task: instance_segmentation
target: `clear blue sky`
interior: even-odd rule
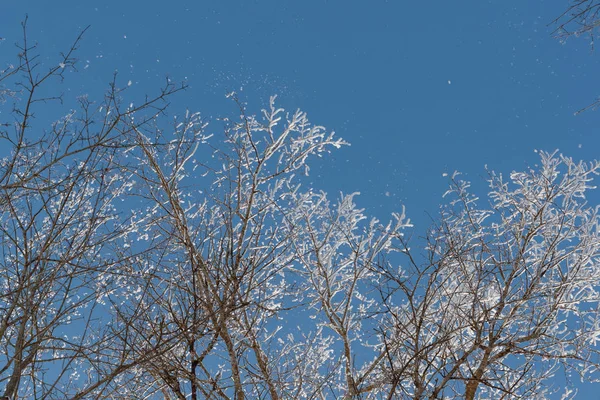
[[[600,54],[591,52],[587,38],[574,39],[562,44],[551,36],[550,22],[567,6],[567,1],[520,0],[466,1],[315,1],[249,0],[223,1],[123,1],[19,1],[0,4],[0,36],[6,39],[0,46],[0,63],[7,63],[15,53],[13,43],[21,38],[19,22],[29,13],[29,36],[40,43],[44,60],[56,60],[55,53],[66,48],[82,28],[91,24],[79,52],[80,75],[67,78],[61,90],[76,95],[87,93],[99,99],[116,69],[123,83],[132,80],[132,94],[152,93],[167,74],[176,80],[187,79],[190,89],[173,100],[173,111],[201,111],[206,117],[230,114],[236,110],[223,94],[236,89],[249,104],[250,111],[258,112],[272,94],[278,94],[283,107],[307,110],[311,122],[329,127],[352,144],[312,168],[315,185],[332,193],[360,191],[359,204],[383,220],[402,205],[421,231],[429,223],[427,213],[435,215],[447,184],[443,172],[462,171],[483,189],[484,164],[498,171],[508,172],[538,161],[533,149],[558,150],[577,159],[592,159],[600,157],[599,110],[574,116],[574,112],[592,102],[600,92]]]

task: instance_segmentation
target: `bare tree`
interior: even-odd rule
[[[299,111],[289,115],[276,108],[272,97],[269,109],[263,111],[263,120],[248,116],[239,102],[241,116],[239,121],[225,121],[224,144],[210,149],[217,168],[197,161],[194,157],[200,143],[206,140],[202,124],[196,115],[190,115],[174,127],[176,141],[168,142],[164,136],[157,137],[155,130],[145,131],[137,128],[138,146],[132,154],[144,168],[139,170],[138,177],[144,185],[138,195],[149,201],[145,218],[149,239],[167,237],[168,258],[159,253],[162,265],[159,271],[152,271],[140,285],[154,288],[149,300],[165,325],[172,326],[180,343],[169,353],[149,365],[151,373],[160,379],[155,383],[174,398],[227,398],[232,394],[237,398],[264,396],[279,398],[299,390],[296,383],[316,379],[315,375],[304,377],[297,367],[297,359],[286,360],[288,349],[276,340],[280,338],[278,325],[289,312],[298,312],[303,295],[293,276],[298,267],[296,259],[302,229],[296,220],[306,212],[323,209],[320,204],[308,205],[309,198],[298,198],[299,184],[295,175],[301,169],[307,168],[306,158],[345,143],[325,132],[322,127],[309,125],[305,114]],[[301,353],[317,352],[315,341]],[[202,175],[208,179],[208,186],[202,187]]]
[[[344,143],[325,135],[321,128],[309,125],[303,112],[286,115],[272,101],[261,120],[248,115],[242,106],[239,121],[225,121],[224,145],[209,148],[217,168],[195,162],[194,156],[207,137],[204,125],[194,115],[176,124],[174,142],[138,130],[139,142],[134,153],[140,168],[141,196],[148,201],[144,231],[150,241],[166,238],[165,247],[153,263],[162,267],[147,274],[139,285],[152,288],[147,304],[154,304],[149,320],[159,320],[180,343],[148,366],[157,386],[172,398],[316,398],[543,398],[556,390],[547,383],[560,370],[578,374],[585,380],[597,379],[598,291],[600,244],[596,208],[586,205],[584,195],[600,164],[575,163],[566,157],[541,152],[541,166],[524,173],[513,173],[509,183],[491,172],[490,209],[478,209],[466,183],[454,176],[448,195],[455,197],[430,232],[424,260],[414,254],[402,233],[410,224],[401,212],[386,225],[367,219],[349,194],[332,204],[325,193],[304,189],[295,171],[306,166],[306,156]],[[159,337],[152,324],[147,324],[145,337]],[[149,147],[148,143],[165,143],[164,147]],[[208,186],[201,187],[205,175]]]
[[[596,30],[600,25],[600,2],[596,0],[571,0],[568,7],[565,11],[552,21],[551,25],[555,26],[554,35],[562,41],[564,41],[571,37],[589,36],[591,49],[594,50],[595,36]],[[600,98],[597,98],[594,102],[577,111],[576,115],[587,110],[596,110],[600,104]]]
[[[131,361],[129,343],[135,336],[110,309],[105,300],[129,296],[120,282],[123,278],[122,262],[134,254],[121,251],[120,238],[131,229],[128,217],[114,205],[126,192],[131,184],[117,161],[128,145],[123,118],[140,117],[139,126],[162,111],[166,97],[180,89],[169,84],[156,98],[148,98],[137,107],[123,108],[119,100],[120,92],[115,79],[101,104],[95,104],[84,97],[78,98],[78,109],[69,110],[52,124],[50,129],[42,132],[36,119],[36,111],[62,99],[60,95],[48,95],[52,81],[61,80],[67,71],[75,70],[76,61],[73,55],[81,41],[82,33],[67,52],[60,55],[56,63],[47,69],[40,64],[36,45],[29,42],[23,22],[23,41],[19,46],[18,62],[2,71],[0,77],[3,106],[12,111],[2,125],[0,147],[6,152],[0,163],[0,241],[3,247],[0,262],[0,393],[10,398],[82,398],[105,397],[119,386],[116,377],[138,364],[143,357]]]
[[[444,210],[439,223],[431,230],[427,249],[429,261],[422,266],[414,262],[410,279],[399,279],[391,272],[386,275],[410,300],[393,310],[385,336],[389,356],[386,369],[401,398],[544,398],[562,388],[549,384],[559,370],[588,382],[598,378],[598,352],[600,252],[598,207],[588,205],[584,199],[592,178],[600,171],[600,163],[575,163],[570,158],[542,152],[540,167],[524,172],[513,172],[507,182],[501,175],[490,174],[490,208],[477,208],[477,197],[468,192],[469,184],[454,176],[448,195],[453,197],[450,206]],[[564,398],[572,397],[567,390]]]
[[[559,38],[564,39],[573,36],[590,35],[592,46],[594,41],[594,30],[600,25],[600,3],[595,0],[571,0],[567,9],[551,23],[557,27],[554,32]]]
[[[541,164],[525,172],[513,172],[508,180],[490,172],[489,207],[480,207],[468,184],[454,174],[447,196],[450,200],[424,240],[406,238],[411,223],[402,211],[383,224],[355,205],[357,194],[341,195],[335,200],[307,184],[311,159],[347,144],[320,126],[310,124],[304,111],[287,112],[277,107],[274,96],[257,117],[232,93],[236,117],[220,119],[216,134],[199,113],[188,112],[166,124],[166,98],[182,88],[168,82],[157,96],[127,107],[115,77],[102,103],[79,98],[79,109],[69,111],[41,134],[33,112],[57,97],[39,97],[40,87],[74,69],[77,42],[45,73],[25,35],[17,66],[1,72],[3,106],[10,105],[13,119],[3,122],[0,140],[9,151],[0,163],[0,228],[2,251],[0,262],[0,394],[11,398],[60,399],[228,399],[233,398],[304,399],[545,398],[558,390],[547,382],[560,371],[591,381],[598,378],[600,248],[598,208],[586,203],[585,197],[600,163],[577,163],[557,153],[541,153]]]

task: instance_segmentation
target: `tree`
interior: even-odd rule
[[[541,165],[526,172],[512,172],[508,181],[492,172],[489,179],[491,208],[477,208],[477,198],[468,192],[469,185],[454,175],[448,195],[453,198],[430,233],[427,248],[428,261],[423,267],[413,262],[412,274],[408,279],[400,278],[390,270],[386,275],[409,300],[393,311],[385,342],[390,355],[387,367],[394,383],[412,398],[545,398],[553,391],[548,382],[562,367],[569,375],[578,374],[584,382],[598,377],[598,284],[600,245],[598,227],[598,207],[587,206],[585,195],[593,176],[600,171],[600,163],[576,163],[565,156],[541,152]]]
[[[578,37],[584,35],[589,35],[591,48],[594,49],[595,31],[600,25],[600,3],[596,0],[571,0],[567,9],[555,19],[551,24],[557,27],[553,32],[562,42],[571,37]],[[600,98],[597,98],[593,103],[577,111],[576,115],[584,111],[591,109],[596,109],[600,104]]]
[[[115,76],[102,103],[80,98],[79,108],[58,119],[47,133],[38,134],[34,111],[51,99],[38,97],[41,87],[73,67],[77,42],[49,71],[43,74],[25,34],[17,66],[3,71],[0,80],[5,103],[14,119],[3,124],[0,147],[11,149],[2,160],[0,174],[2,254],[0,269],[0,396],[39,399],[223,399],[236,398],[302,399],[543,398],[558,389],[546,384],[560,369],[589,381],[598,378],[600,246],[598,208],[587,204],[584,196],[600,163],[577,163],[557,153],[541,153],[540,165],[525,172],[513,172],[508,180],[490,171],[490,205],[480,208],[467,183],[454,174],[447,196],[450,200],[424,239],[409,239],[410,223],[403,210],[381,224],[355,205],[356,193],[333,199],[307,184],[311,159],[347,144],[320,126],[310,124],[304,111],[284,112],[273,97],[257,117],[232,93],[236,116],[220,120],[219,134],[197,112],[169,118],[166,99],[184,87],[168,82],[158,95],[129,108]]]
[[[0,394],[10,398],[88,398],[108,395],[110,388],[119,386],[120,377],[147,357],[153,349],[133,360],[128,358],[129,342],[136,335],[101,301],[110,294],[128,296],[122,283],[121,265],[127,258],[120,250],[122,237],[132,228],[116,204],[131,184],[124,176],[118,161],[129,145],[123,120],[134,115],[141,116],[140,126],[163,109],[162,101],[179,89],[169,84],[156,97],[146,99],[139,107],[123,109],[119,101],[119,88],[114,80],[102,103],[95,104],[85,97],[78,98],[78,110],[68,110],[43,133],[36,123],[36,112],[52,103],[62,101],[61,96],[47,95],[52,80],[63,79],[66,71],[74,70],[76,60],[72,57],[81,39],[81,34],[68,51],[60,55],[56,63],[46,70],[40,63],[36,45],[29,43],[23,22],[23,42],[18,46],[18,61],[0,72],[0,92],[5,119],[1,124],[0,143],[4,156],[0,162],[0,241],[3,247],[0,262]]]
[[[557,26],[555,32],[559,38],[565,39],[572,36],[580,36],[586,34],[590,35],[593,47],[594,37],[594,30],[599,26],[600,20],[599,16],[600,10],[600,3],[595,0],[571,0],[567,9],[552,22]]]

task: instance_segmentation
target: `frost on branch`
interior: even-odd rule
[[[386,333],[386,347],[398,358],[387,363],[387,371],[392,381],[413,397],[447,396],[459,398],[498,398],[507,393],[512,397],[543,398],[561,388],[549,386],[549,380],[561,369],[580,375],[583,380],[598,379],[598,317],[600,270],[600,245],[597,208],[588,204],[585,195],[592,187],[591,180],[600,170],[600,163],[576,163],[566,156],[541,152],[541,165],[526,172],[512,172],[507,182],[501,175],[490,173],[490,208],[479,208],[477,199],[468,190],[468,183],[453,177],[447,194],[451,204],[443,210],[439,221],[429,232],[428,263],[413,267],[414,282],[396,281],[411,301],[396,308]]]
[[[271,97],[268,108],[253,114],[232,95],[236,116],[209,123],[197,112],[169,118],[166,107],[168,97],[181,89],[170,82],[154,97],[125,102],[127,86],[115,77],[103,101],[96,103],[86,97],[56,116],[48,131],[33,129],[35,108],[53,99],[38,97],[38,86],[75,65],[70,52],[61,56],[47,75],[38,74],[31,46],[23,44],[18,67],[0,72],[0,95],[16,99],[1,124],[0,145],[9,149],[0,162],[0,395],[13,398],[274,399],[402,399],[547,398],[559,392],[572,399],[574,388],[553,386],[551,378],[566,373],[590,382],[598,378],[600,247],[597,206],[587,203],[599,163],[578,163],[557,153],[541,153],[540,166],[507,177],[491,172],[488,202],[471,192],[470,184],[453,173],[442,211],[424,239],[411,237],[404,209],[383,223],[358,206],[359,193],[332,195],[309,188],[303,175],[314,158],[347,144],[322,127],[310,123],[304,111],[286,112]],[[29,95],[11,97],[18,90]]]

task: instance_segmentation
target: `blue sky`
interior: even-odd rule
[[[21,39],[20,22],[28,13],[30,38],[40,43],[43,62],[53,62],[58,51],[66,49],[82,28],[91,24],[78,54],[80,73],[69,77],[60,87],[67,94],[101,96],[116,69],[123,85],[132,80],[131,94],[138,97],[159,87],[165,76],[187,81],[190,89],[174,98],[172,112],[199,111],[208,118],[232,114],[236,109],[223,95],[235,89],[256,113],[273,93],[279,95],[280,104],[289,109],[302,108],[313,123],[326,126],[352,144],[313,166],[313,184],[332,193],[360,191],[359,204],[381,220],[403,205],[420,231],[429,224],[429,214],[436,215],[447,181],[441,174],[459,170],[484,189],[485,166],[505,173],[538,162],[534,149],[559,150],[577,159],[598,159],[600,112],[573,113],[592,102],[600,92],[597,77],[600,65],[598,53],[591,53],[588,38],[571,39],[564,44],[552,37],[550,22],[562,12],[568,1],[521,0],[408,2],[392,1],[277,1],[273,0],[233,1],[58,1],[24,0],[0,5],[0,61],[3,65],[14,57],[13,43]]]
[[[79,52],[81,74],[69,78],[62,86],[66,93],[100,95],[116,69],[123,83],[132,80],[132,92],[141,95],[158,87],[166,75],[189,83],[189,90],[173,99],[173,113],[188,108],[209,117],[226,115],[236,110],[223,96],[229,90],[239,90],[253,112],[258,112],[272,94],[278,94],[282,106],[306,110],[312,122],[328,127],[353,144],[313,167],[315,183],[333,193],[361,191],[360,203],[382,219],[403,203],[415,224],[428,225],[428,213],[435,215],[447,183],[441,173],[459,170],[476,182],[485,174],[484,165],[503,172],[522,168],[537,161],[534,149],[559,150],[576,158],[595,159],[600,140],[596,130],[600,113],[588,112],[574,117],[574,112],[590,103],[598,93],[595,82],[599,65],[597,53],[591,53],[587,38],[574,39],[562,44],[551,36],[551,23],[567,2],[530,1],[399,2],[371,1],[179,1],[120,1],[88,2],[65,0],[58,2],[28,1],[4,3],[0,19],[3,58],[13,55],[9,47],[20,38],[19,22],[28,13],[30,38],[38,41],[48,61],[67,46],[84,26],[91,25]]]

